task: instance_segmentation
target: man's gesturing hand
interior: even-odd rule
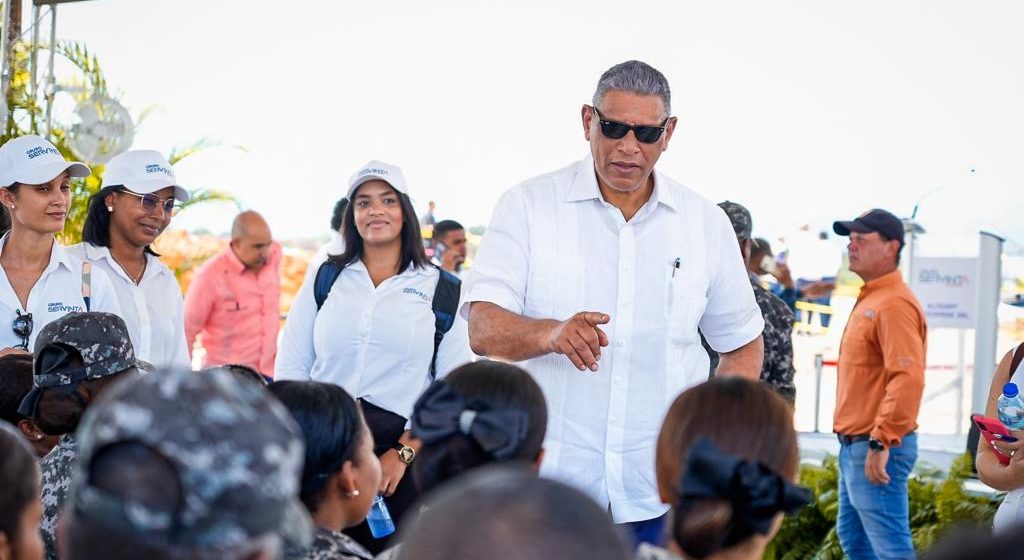
[[[563,322],[555,324],[548,335],[548,351],[564,355],[581,371],[588,369],[597,372],[602,347],[608,346],[609,342],[607,335],[598,325],[608,324],[610,317],[604,313],[594,312],[580,312]]]

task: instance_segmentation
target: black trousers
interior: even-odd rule
[[[377,539],[373,537],[366,522],[343,531],[376,556],[390,546],[404,515],[418,499],[419,493],[413,480],[411,469],[407,470],[393,495],[384,499],[396,527],[396,532],[388,537]],[[374,452],[378,457],[388,452],[395,453],[391,450],[404,432],[407,419],[399,415],[361,399],[359,401],[369,429],[374,438]]]

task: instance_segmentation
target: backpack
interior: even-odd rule
[[[432,264],[440,272],[432,301],[432,310],[435,317],[435,329],[433,343],[433,354],[431,360],[429,373],[432,380],[436,379],[436,361],[440,344],[444,336],[451,328],[455,322],[461,291],[461,280],[452,274]],[[314,283],[314,298],[316,303],[317,311],[321,309],[344,266],[328,259],[319,266]]]

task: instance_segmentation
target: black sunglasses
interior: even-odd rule
[[[120,192],[134,196],[139,197],[143,208],[148,213],[153,213],[158,207],[162,207],[164,214],[172,216],[176,215],[180,207],[174,197],[163,199],[154,194],[141,194],[125,189]]]
[[[666,128],[667,123],[670,117],[668,117],[658,126],[634,126],[619,122],[605,119],[596,107],[592,107],[598,118],[603,135],[611,139],[620,139],[626,136],[629,131],[632,130],[637,140],[643,143],[652,143],[657,142]]]
[[[22,314],[21,310],[16,310],[17,316],[12,322],[12,329],[15,335],[22,339],[22,343],[14,348],[19,348],[28,351],[28,340],[33,330],[34,323],[33,322],[32,313]]]

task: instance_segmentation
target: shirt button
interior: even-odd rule
[[[621,348],[625,346],[625,341],[624,341],[620,339],[616,341],[616,346]]]
[[[628,271],[632,270],[632,264],[630,263],[624,263],[622,266],[624,270]]]
[[[617,375],[614,379],[614,384],[617,385],[621,385],[623,380],[622,381],[622,377],[618,376]]]

